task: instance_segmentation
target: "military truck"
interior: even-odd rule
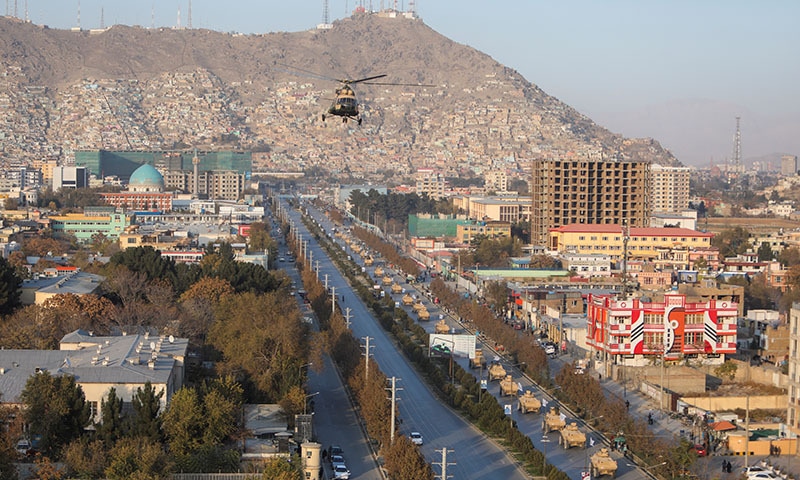
[[[412,305],[414,302],[414,300],[412,296],[407,293],[402,297],[402,301],[404,305],[409,306],[407,305]]]
[[[449,326],[444,319],[441,319],[435,326],[435,333],[440,334],[445,334],[450,332],[450,328]]]
[[[398,294],[402,293],[402,288],[399,284],[395,283],[393,283],[391,287],[391,290],[392,294]]]
[[[417,311],[418,316],[419,320],[424,321],[430,320],[430,314],[424,306],[423,307],[423,308]]]
[[[579,447],[584,448],[586,443],[586,435],[578,429],[578,423],[572,422],[560,431],[559,444],[565,448],[563,449],[568,449],[572,447]]]
[[[513,379],[511,375],[506,375],[504,379],[500,381],[500,388],[501,396],[505,396],[508,395],[513,396],[517,394],[518,388],[517,383]]]
[[[384,275],[384,271],[382,267],[379,266],[375,268],[374,273],[375,277],[381,277]]]
[[[503,366],[499,363],[493,362],[490,366],[488,370],[488,377],[489,381],[498,380],[504,379],[507,373]]]
[[[613,478],[615,478],[617,467],[617,463],[614,459],[610,457],[608,449],[604,447],[590,457],[591,469],[591,478],[597,478],[605,475],[609,475]]]
[[[529,389],[523,395],[519,397],[518,410],[524,414],[529,412],[533,412],[538,413],[541,407],[541,403],[533,394]]]
[[[562,419],[558,410],[554,407],[550,407],[549,411],[544,417],[542,421],[542,429],[544,434],[550,433],[552,431],[559,431],[566,426],[566,422]]]

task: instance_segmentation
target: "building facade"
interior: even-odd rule
[[[507,222],[491,221],[489,222],[477,222],[469,224],[465,224],[457,225],[456,230],[456,237],[457,241],[467,244],[471,242],[474,237],[479,236],[484,236],[490,238],[511,237],[511,225]]]
[[[797,156],[789,155],[785,155],[781,157],[781,175],[788,176],[792,176],[798,174],[798,160]]]
[[[684,167],[673,167],[654,164],[650,166],[650,173],[651,207],[653,212],[677,213],[683,211],[688,208],[689,202],[689,181],[691,173],[691,169]]]
[[[422,168],[417,170],[415,178],[416,182],[416,193],[419,195],[427,194],[431,198],[437,199],[443,197],[445,193],[447,183],[443,175],[439,172],[433,169],[426,168]]]
[[[110,239],[118,239],[119,237],[132,222],[132,218],[125,213],[118,213],[99,213],[69,214],[49,217],[50,227],[54,234],[65,234],[75,236],[78,242],[83,243],[91,242],[93,236],[100,234]]]
[[[643,227],[649,224],[650,208],[648,190],[649,163],[643,162],[600,161],[585,159],[548,160],[533,160],[531,190],[531,244],[541,246],[547,246],[551,229],[570,224],[622,224],[625,220],[630,227]]]
[[[645,366],[654,358],[664,357],[664,361],[674,361],[687,358],[699,360],[707,364],[721,364],[725,359],[725,355],[736,353],[736,338],[738,305],[732,302],[715,300],[693,303],[687,302],[685,294],[666,294],[662,302],[645,302],[637,298],[620,298],[610,295],[590,295],[587,304],[587,344],[613,364],[631,366]]]
[[[644,260],[672,264],[686,269],[689,265],[689,253],[695,250],[708,249],[714,234],[679,228],[646,228],[628,228],[627,248],[628,260]],[[625,236],[623,228],[618,225],[573,224],[550,229],[548,249],[560,253],[608,253],[614,261],[622,259],[625,247]],[[686,255],[676,255],[681,252]]]
[[[800,302],[794,302],[789,313],[789,344],[788,367],[788,394],[789,399],[787,413],[787,424],[794,433],[800,434],[800,350],[797,345],[800,338],[798,331],[800,328]]]

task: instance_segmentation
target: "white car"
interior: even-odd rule
[[[345,465],[342,464],[335,466],[333,470],[334,474],[334,478],[338,480],[349,480],[350,476],[350,472]]]
[[[345,465],[345,461],[342,455],[331,455],[330,460],[333,468],[335,469],[339,465],[343,466]]]
[[[418,432],[411,432],[410,434],[410,438],[413,444],[421,446],[422,444],[423,446],[423,439],[422,435]]]
[[[781,478],[769,471],[755,471],[753,472],[749,472],[746,474],[748,480],[777,480]]]

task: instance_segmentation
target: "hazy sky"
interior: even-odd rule
[[[671,149],[686,164],[708,163],[709,157],[720,163],[731,155],[736,116],[742,116],[742,151],[745,158],[777,152],[800,155],[800,0],[416,0],[415,10],[430,27],[455,41],[476,48],[521,73],[525,78],[611,130],[629,136],[652,136]],[[182,25],[187,27],[189,0],[6,0],[6,12],[24,19],[26,12],[32,22],[62,28],[77,26],[80,4],[80,25],[84,28],[99,28],[102,16],[106,27],[116,23],[146,26],[176,26],[180,7]],[[323,0],[192,0],[192,27],[251,33],[306,30],[323,21]],[[328,0],[330,21],[347,16],[360,1]],[[391,0],[360,0],[374,9],[395,5]],[[397,0],[398,9],[407,10],[411,2]]]

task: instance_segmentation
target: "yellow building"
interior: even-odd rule
[[[470,243],[473,238],[477,236],[484,236],[490,238],[507,237],[511,237],[511,224],[507,222],[499,222],[492,221],[488,222],[479,222],[472,224],[459,224],[456,228],[456,237],[457,241],[465,243]]]
[[[630,228],[627,248],[629,260],[646,260],[655,261],[665,258],[676,251],[689,251],[699,248],[710,247],[713,234],[682,228],[660,228],[646,227],[644,228]],[[624,235],[621,225],[571,224],[550,230],[549,249],[561,253],[598,253],[610,255],[613,261],[622,260],[624,245]]]

